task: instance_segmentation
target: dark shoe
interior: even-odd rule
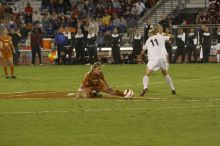
[[[176,91],[174,90],[172,90],[172,95],[176,95]]]
[[[12,75],[14,76],[11,76],[11,79],[16,79],[16,76]]]
[[[9,79],[9,76],[6,76],[6,79]]]
[[[140,96],[144,96],[146,92],[147,94],[148,90],[147,88],[145,89],[143,89],[142,94],[141,92]]]

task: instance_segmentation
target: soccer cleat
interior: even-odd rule
[[[172,95],[176,95],[176,91],[174,90],[172,90]]]
[[[148,90],[147,88],[145,89],[143,89],[142,94],[141,92],[140,96],[144,96],[146,92],[147,94]]]
[[[6,76],[6,79],[9,79],[9,76]]]
[[[13,75],[12,74],[11,79],[16,79],[16,76]]]

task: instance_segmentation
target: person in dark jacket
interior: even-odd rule
[[[220,27],[219,25],[217,32],[217,46],[216,44],[217,48],[217,62],[220,63]]]
[[[211,46],[211,34],[210,34],[208,26],[205,26],[204,31],[202,35],[202,44],[201,42],[202,46],[203,56],[202,62],[203,60],[203,63],[207,63],[209,62],[209,58]]]
[[[150,29],[152,29],[154,27],[152,23],[151,25],[151,20],[152,19],[148,18],[147,23],[144,29],[144,42],[146,42],[149,37],[148,34]]]
[[[165,47],[167,51],[169,59],[168,58],[170,64],[171,62],[172,64],[172,54],[173,56],[172,49],[172,39],[170,38],[169,40],[165,42]],[[166,28],[165,31],[166,36],[172,35],[171,34],[170,29],[168,28]]]
[[[32,65],[35,65],[35,61],[36,53],[38,54],[39,60],[40,65],[42,65],[41,53],[42,41],[42,36],[38,31],[38,29],[34,29],[31,35],[31,47],[32,51],[31,49],[32,53]]]
[[[76,59],[76,63],[79,64],[85,64],[85,39],[83,34],[80,28],[78,28],[77,33],[75,36],[74,43],[75,47]]]
[[[141,52],[143,44],[143,40],[141,35],[136,29],[135,34],[133,38],[132,45],[133,49],[132,54],[133,61],[136,57],[137,60],[137,57]]]
[[[20,58],[19,45],[21,38],[21,34],[20,36],[19,30],[16,30],[16,33],[14,29],[11,29],[11,31],[10,35],[12,39],[12,41],[15,51],[13,55],[15,56],[13,56],[14,58],[14,64],[17,65],[18,65],[19,59]]]
[[[121,63],[121,56],[120,52],[121,38],[120,34],[118,32],[117,28],[114,28],[113,32],[111,36],[111,45],[112,49],[113,63],[117,64]]]
[[[182,58],[181,63],[183,63],[185,59],[186,50],[185,49],[185,32],[184,34],[183,29],[179,29],[179,31],[176,41],[177,47],[174,58],[173,59],[173,63],[176,63],[177,60],[180,55],[182,55]]]
[[[196,36],[194,32],[194,28],[192,26],[189,30],[189,33],[187,37],[187,45],[188,59],[188,63],[191,63],[191,56],[193,52],[194,61],[196,64],[197,60],[197,55],[196,48],[196,44],[195,39],[196,41]]]
[[[89,57],[89,61],[91,65],[92,64],[98,60],[97,57],[97,47],[96,36],[91,28],[89,31],[88,29],[89,34],[88,32],[87,39],[87,48]]]

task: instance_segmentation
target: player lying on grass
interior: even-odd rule
[[[157,70],[161,69],[162,73],[164,77],[171,89],[172,93],[172,94],[176,94],[176,92],[171,78],[169,74],[168,73],[168,65],[169,67],[168,60],[168,54],[165,48],[165,41],[169,40],[169,37],[171,36],[164,36],[163,33],[163,27],[161,26],[157,26],[157,27],[153,29],[149,35],[151,35],[150,36],[143,47],[143,48],[139,57],[139,60],[141,60],[141,58],[146,50],[148,50],[148,61],[149,59],[147,66],[144,77],[143,78],[143,82],[144,88],[140,96],[144,96],[145,94],[148,90],[149,77],[153,71],[157,71]]]
[[[124,96],[123,92],[119,91],[120,90],[115,90],[110,87],[105,79],[103,74],[101,70],[101,64],[97,62],[91,66],[91,70],[88,72],[86,74],[81,84],[76,97],[81,98],[89,98],[96,97],[96,94],[99,92],[103,92],[107,93],[111,95],[122,96],[122,97]]]

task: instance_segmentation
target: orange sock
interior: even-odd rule
[[[11,76],[14,76],[14,66],[10,66]]]
[[[6,76],[8,76],[7,67],[7,66],[2,67],[4,68],[5,77]]]
[[[124,93],[118,90],[115,90],[117,96],[124,96]]]

